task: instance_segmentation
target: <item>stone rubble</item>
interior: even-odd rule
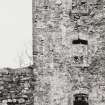
[[[16,69],[6,68],[0,69],[0,103],[1,103],[0,105],[33,105],[33,95],[34,85],[32,84],[33,78],[34,80],[33,76],[32,69],[28,67],[26,68],[20,68]]]

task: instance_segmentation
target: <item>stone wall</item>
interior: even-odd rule
[[[71,68],[71,70],[67,71],[61,70],[63,71],[57,70],[53,70],[57,68],[53,68],[51,72],[48,72],[44,71],[44,72],[40,74],[40,72],[34,73],[38,75],[37,78],[38,76],[36,83],[38,84],[35,87],[36,92],[34,94],[34,105],[42,105],[40,104],[49,105],[73,105],[74,95],[80,93],[88,94],[88,101],[89,105],[101,105],[105,104],[105,78],[101,76],[103,75],[97,74],[92,74],[87,71],[88,70],[82,71],[80,70],[82,69],[75,68]]]
[[[33,24],[33,56],[34,66],[26,67],[22,68],[12,69],[8,68],[0,69],[0,104],[3,105],[73,105],[74,95],[80,93],[84,93],[88,95],[89,99],[88,98],[89,105],[104,105],[105,103],[105,44],[105,1],[103,0],[33,0],[33,18],[32,16]],[[74,45],[73,40],[81,40],[86,42],[85,46],[80,41],[79,45]],[[83,60],[80,58],[83,57]]]
[[[105,78],[98,74],[99,75],[89,73],[87,70],[83,71],[80,70],[82,69],[74,68],[69,68],[69,71],[57,69],[56,68],[51,70],[52,71],[42,71],[44,72],[37,71],[34,67],[34,69],[31,67],[28,67],[24,68],[12,69],[8,68],[0,69],[0,104],[3,105],[47,105],[58,105],[56,104],[63,105],[71,105],[73,104],[74,94],[81,93],[87,93],[89,96],[89,104],[92,105],[97,105],[95,104],[101,105],[102,103],[105,104]]]
[[[20,68],[14,69],[8,68],[0,69],[0,105],[33,105],[33,96],[34,84],[33,86],[34,76],[32,70],[32,68],[28,67],[24,68]]]
[[[33,0],[33,54],[34,64],[36,68],[35,69],[38,80],[37,81],[36,92],[34,95],[34,100],[35,104],[39,105],[43,104],[46,105],[46,103],[49,105],[73,105],[73,95],[80,92],[87,92],[88,95],[89,93],[89,103],[90,105],[103,104],[105,103],[104,99],[105,79],[105,72],[104,68],[105,68],[104,64],[105,50],[104,48],[105,44],[104,36],[105,36],[105,1],[103,0]],[[81,39],[87,41],[88,44],[83,45],[83,44],[76,45],[72,44],[73,40],[79,40]],[[81,62],[79,58],[83,57],[83,61]],[[49,87],[49,89],[43,88],[47,86]]]

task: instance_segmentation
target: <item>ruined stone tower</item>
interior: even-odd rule
[[[92,105],[99,104],[105,101],[105,96],[103,92],[105,88],[105,77],[104,62],[105,64],[104,56],[105,58],[104,51],[105,51],[104,47],[105,43],[104,39],[105,34],[104,30],[105,24],[105,10],[104,6],[105,2],[104,0],[33,0],[32,16],[33,28],[33,60],[34,64],[38,77],[38,85],[36,91],[35,95],[35,105],[47,105],[45,104],[52,105],[80,105],[80,104],[80,101],[86,101],[83,103],[81,105]]]

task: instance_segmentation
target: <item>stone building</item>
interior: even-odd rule
[[[32,0],[32,20],[33,26],[32,24],[33,32],[33,64],[27,67],[19,68],[15,69],[7,68],[0,69],[0,105],[105,105],[105,0]]]
[[[105,29],[105,1],[103,0],[33,0],[32,6],[33,4],[32,11],[33,15],[32,19],[33,23],[33,56],[34,70],[34,74],[37,75],[37,86],[35,86],[34,101],[34,105],[104,105],[105,103],[105,57]]]

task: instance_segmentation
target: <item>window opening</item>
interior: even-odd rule
[[[73,101],[74,105],[89,105],[88,102],[88,95],[83,93],[78,93],[80,94],[75,94],[74,97],[74,103]]]
[[[72,44],[81,44],[88,45],[88,41],[87,40],[79,39],[78,40],[74,40],[73,39]]]
[[[80,64],[84,63],[83,62],[83,56],[74,56],[74,62]]]

